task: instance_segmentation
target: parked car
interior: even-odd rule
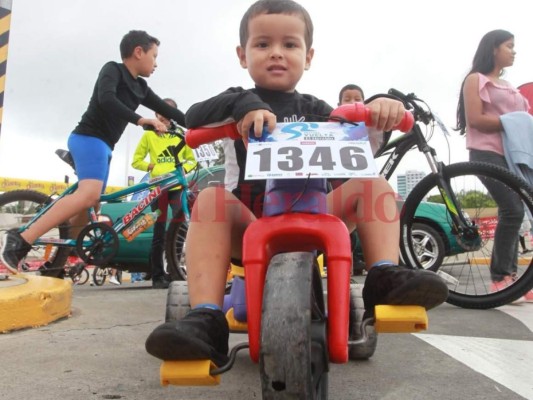
[[[416,222],[414,226],[413,235],[417,244],[419,256],[425,268],[437,270],[445,257],[461,253],[464,251],[457,243],[453,234],[445,206],[437,203],[425,202],[418,207],[416,214]],[[143,232],[133,242],[128,242],[120,235],[120,242],[118,253],[112,261],[112,265],[119,269],[142,272],[150,272],[149,258],[153,229],[150,228]],[[196,193],[210,185],[223,185],[225,172],[223,165],[200,169],[198,174],[191,173],[187,176],[191,190]],[[124,214],[128,207],[132,207],[133,202],[110,203],[102,205],[102,213],[107,215],[113,220]],[[362,251],[359,245],[356,232],[352,236],[352,247],[354,263],[354,273],[359,274],[364,267]],[[397,201],[399,211],[403,205],[403,201]]]
[[[445,257],[452,256],[464,252],[464,250],[457,242],[453,234],[449,216],[445,205],[432,202],[424,202],[419,205],[415,214],[415,222],[413,225],[412,233],[418,257],[424,268],[436,271],[441,265]],[[354,274],[360,274],[364,268],[364,262],[362,252],[356,233],[352,235],[352,247],[354,263]],[[404,201],[401,200],[396,203],[400,211],[403,207]]]
[[[153,226],[139,234],[133,241],[129,242],[121,235],[119,235],[119,245],[118,252],[109,265],[121,270],[127,270],[131,272],[144,272],[149,274],[151,271],[150,261],[149,257],[153,233]],[[194,193],[198,192],[209,185],[223,185],[224,181],[224,170],[223,166],[214,166],[214,167],[199,169],[197,173],[192,172],[187,175],[189,186]],[[133,207],[136,201],[125,201],[119,202],[103,203],[101,213],[109,217],[111,221],[114,221],[122,216]]]

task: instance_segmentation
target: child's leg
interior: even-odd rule
[[[0,261],[13,273],[17,272],[19,263],[28,253],[32,248],[31,244],[42,235],[77,214],[93,205],[98,203],[103,182],[96,180],[85,180],[80,182],[78,190],[74,193],[61,199],[56,203],[29,228],[21,234],[15,231],[7,231],[0,238]]]
[[[245,229],[255,218],[251,211],[238,200],[235,196],[221,188],[206,188],[199,195],[194,205],[186,241],[186,256],[189,296],[192,310],[180,321],[166,323],[159,326],[151,333],[146,342],[146,348],[149,353],[161,359],[170,360],[211,359],[219,366],[227,362],[229,328],[222,310],[227,271],[231,257],[241,258],[242,248],[242,239]]]
[[[222,306],[228,266],[229,266],[231,256],[240,260],[242,251],[242,238],[247,227],[255,218],[251,211],[245,206],[232,194],[220,188],[207,188],[200,193],[194,205],[186,241],[187,250],[186,257],[190,301],[193,308],[198,304],[207,303]]]
[[[397,264],[399,257],[399,214],[396,203],[394,192],[386,180],[381,177],[376,179],[351,179],[340,186],[328,195],[328,208],[329,212],[341,218],[346,224],[350,231],[356,228],[362,245],[366,265],[368,269],[377,262],[384,261]]]
[[[448,291],[447,287],[440,277],[430,271],[406,268],[398,266],[399,242],[399,216],[393,192],[385,178],[381,177],[373,180],[365,179],[357,180],[353,179],[343,184],[328,195],[328,208],[330,212],[338,216],[345,221],[350,230],[356,225],[363,247],[364,257],[369,270],[363,290],[363,297],[366,311],[365,318],[373,315],[375,306],[379,304],[391,304],[420,305],[428,309],[432,308],[444,302],[447,297]]]
[[[46,213],[40,218],[28,229],[20,235],[30,244],[54,227],[75,216],[82,213],[86,214],[86,210],[92,206],[96,206],[99,203],[100,195],[103,185],[102,181],[91,179],[79,181],[78,189],[72,194],[61,199]]]

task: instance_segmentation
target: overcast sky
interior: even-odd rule
[[[62,181],[64,175],[73,173],[54,154],[55,148],[66,148],[66,139],[86,109],[99,69],[108,60],[120,61],[118,46],[122,36],[131,29],[144,29],[161,41],[157,71],[147,80],[153,90],[162,97],[173,97],[183,111],[196,102],[212,96],[231,86],[252,87],[247,71],[240,68],[235,51],[238,40],[238,25],[251,0],[77,0],[18,0],[13,2],[2,129],[0,140],[0,176]],[[303,93],[310,93],[336,106],[338,90],[347,83],[360,84],[368,96],[394,87],[404,92],[414,92],[431,106],[449,126],[453,126],[460,83],[468,71],[479,40],[489,30],[506,29],[514,33],[517,55],[514,66],[507,70],[506,79],[516,86],[533,80],[533,22],[531,12],[524,9],[526,2],[517,0],[498,1],[492,0],[455,1],[397,0],[351,1],[343,0],[301,0],[312,16],[315,27],[315,56],[310,70],[306,72],[297,89]],[[130,159],[143,130],[130,124],[114,152],[109,185],[125,185],[127,175],[135,175],[136,181],[144,174],[130,168]],[[464,139],[453,132],[451,161],[465,160]],[[421,168],[420,158],[413,155],[400,167],[400,171]],[[448,161],[448,149],[443,141],[434,140],[440,159]],[[139,113],[147,118],[154,114],[141,107]]]

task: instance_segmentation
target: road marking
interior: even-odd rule
[[[522,322],[532,333],[533,331],[533,303],[522,303],[515,305],[508,305],[497,308],[498,310],[502,311],[511,316]]]
[[[474,370],[488,377],[527,399],[533,399],[533,382],[530,377],[533,370],[533,341],[497,339],[491,338],[465,337],[444,335],[413,334],[416,336]],[[502,310],[523,322],[531,330],[533,326],[531,315],[533,310],[529,307],[506,306],[512,310]],[[525,315],[527,320],[522,320]]]

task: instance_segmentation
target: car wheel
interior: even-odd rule
[[[436,229],[425,223],[414,223],[411,232],[413,239],[413,244],[415,248],[415,253],[423,268],[428,270],[437,271],[440,267],[443,261],[445,254],[445,243],[440,233]]]

